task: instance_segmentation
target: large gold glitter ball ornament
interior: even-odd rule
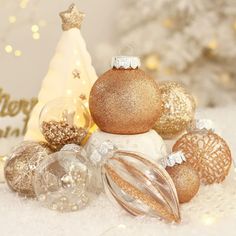
[[[161,93],[162,107],[162,111],[160,119],[156,121],[154,128],[163,138],[167,139],[171,139],[183,133],[194,118],[195,111],[196,107],[195,101],[193,97],[180,83],[172,81],[162,81],[159,86]]]
[[[112,69],[101,75],[92,88],[90,95],[89,104],[90,111],[94,121],[101,130],[109,133],[120,134],[133,134],[144,133],[151,129],[160,116],[161,112],[161,104],[159,87],[155,81],[143,71],[139,69],[140,63],[139,59],[135,57],[113,57]]]
[[[173,182],[171,178],[162,166],[156,164],[146,159],[146,157],[136,153],[117,150],[111,154],[109,158],[102,164],[102,177],[106,194],[111,200],[116,202],[126,211],[136,216],[141,215],[145,215],[163,219],[168,222],[180,222],[179,204],[176,190]]]
[[[36,142],[32,142],[28,141],[26,142],[22,142],[19,146],[15,147],[8,157],[4,170],[5,178],[8,185],[10,189],[18,193],[19,195],[27,197],[35,197],[35,194],[32,183],[36,168],[37,168],[42,161],[48,158],[48,154],[51,153],[49,149],[44,147]]]
[[[88,202],[87,187],[89,179],[88,171],[87,158],[85,151],[80,147],[74,144],[70,144],[63,147],[61,151],[51,154],[49,158],[41,162],[39,166],[35,172],[33,183],[34,188],[37,198],[43,206],[53,210],[63,212],[76,211],[86,206]]]
[[[232,162],[231,152],[226,142],[220,136],[213,132],[209,130],[204,129],[202,130],[191,131],[185,134],[174,144],[173,149],[174,152],[179,151],[183,152],[187,160],[195,170],[199,173],[201,181],[205,184],[221,183],[225,179],[229,172]]]
[[[64,145],[69,144],[80,144],[84,140],[87,135],[92,123],[91,117],[88,110],[85,106],[80,99],[73,97],[61,97],[53,100],[46,104],[41,111],[39,120],[40,124],[41,131],[45,139],[54,150],[59,151]]]
[[[172,179],[175,185],[179,200],[180,203],[185,203],[190,201],[197,193],[199,189],[200,185],[200,179],[197,171],[192,167],[188,164],[183,163],[181,164],[175,164],[174,166],[170,167],[166,167],[167,172],[168,172]]]

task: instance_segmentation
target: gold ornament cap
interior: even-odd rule
[[[111,66],[112,68],[121,69],[136,69],[140,67],[141,65],[140,59],[138,57],[130,56],[114,56],[112,59]]]
[[[79,11],[76,6],[75,4],[71,4],[68,9],[69,10],[64,11],[59,14],[62,20],[62,27],[63,31],[67,31],[73,28],[77,28],[80,29],[81,27],[82,22],[85,16],[85,14],[84,13]]]

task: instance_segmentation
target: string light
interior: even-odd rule
[[[80,61],[78,59],[75,64],[76,66],[80,66]]]
[[[36,40],[40,39],[40,34],[37,32],[36,32],[32,34],[33,39]]]
[[[69,89],[66,91],[67,95],[71,95],[72,93],[73,92]]]
[[[216,39],[213,39],[208,43],[207,47],[212,50],[216,50],[218,47],[218,43]]]
[[[206,214],[205,216],[204,214],[202,218],[203,224],[207,225],[211,225],[215,222],[216,218],[210,215]]]
[[[39,31],[39,26],[35,24],[31,26],[31,30],[34,34],[35,33]]]
[[[233,24],[233,27],[236,32],[236,20]]]
[[[16,22],[16,17],[14,16],[9,16],[8,19],[9,23],[13,24],[14,23]]]
[[[160,66],[160,62],[158,56],[154,54],[152,54],[148,55],[145,59],[145,66],[148,70],[155,71],[153,70],[158,70]]]
[[[12,53],[13,49],[11,45],[6,45],[5,47],[5,51],[8,53]]]
[[[20,3],[20,8],[21,8],[23,9],[27,7],[29,0],[21,0]]]
[[[168,18],[169,19],[165,19],[163,22],[163,26],[166,28],[169,28],[170,29],[174,28],[174,21],[173,20]]]
[[[16,57],[20,57],[22,54],[21,50],[15,50],[14,54]]]

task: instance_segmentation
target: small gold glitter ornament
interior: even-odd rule
[[[102,176],[105,190],[108,196],[113,200],[114,200],[123,208],[128,212],[134,215],[146,215],[158,218],[162,218],[168,222],[180,222],[179,202],[174,184],[172,180],[164,168],[151,162],[140,155],[132,152],[118,151],[111,154],[110,155],[102,166]]]
[[[35,197],[35,194],[32,183],[35,172],[36,169],[43,160],[48,158],[48,154],[50,153],[50,150],[42,146],[36,142],[32,142],[26,141],[28,142],[23,142],[19,145],[15,147],[8,157],[4,170],[5,176],[6,181],[10,189],[18,193],[22,196],[29,197]]]
[[[90,95],[89,104],[90,111],[94,121],[101,130],[109,133],[120,134],[133,134],[144,133],[151,129],[160,115],[161,111],[160,91],[156,82],[143,71],[139,69],[140,63],[139,59],[135,57],[129,57],[122,56],[113,58],[112,67],[114,67],[105,73],[97,80],[92,88]]]
[[[183,162],[174,161],[174,164],[169,165],[166,167],[166,171],[168,172],[172,179],[175,185],[178,196],[178,198],[180,203],[185,203],[190,201],[197,193],[200,187],[200,179],[197,171],[187,163],[185,158]],[[168,158],[175,156],[175,158],[178,154],[182,154],[180,153],[172,153]]]
[[[187,160],[191,165],[194,169],[198,171],[201,181],[205,184],[221,183],[225,179],[229,172],[232,162],[231,152],[226,142],[218,135],[211,130],[208,130],[205,128],[200,129],[196,128],[183,135],[181,138],[177,140],[173,147],[173,152],[179,151],[183,152]]]
[[[87,205],[88,200],[87,191],[88,177],[87,158],[84,150],[79,146],[72,144],[70,144],[63,147],[61,151],[51,154],[48,159],[45,160],[40,164],[35,172],[33,184],[34,188],[37,198],[42,204],[44,206],[50,209],[59,211],[64,212],[72,211],[76,211],[82,208]]]
[[[91,125],[91,118],[88,110],[83,104],[80,99],[73,98],[59,98],[52,101],[45,105],[40,115],[40,123],[41,131],[44,136],[46,140],[54,150],[60,150],[64,145],[73,143],[79,145],[86,136]]]
[[[62,29],[65,31],[69,30],[73,28],[77,28],[80,29],[82,22],[85,16],[86,15],[82,12],[78,11],[77,6],[76,8],[75,4],[71,4],[68,9],[68,10],[65,11],[60,13],[60,16],[62,20]]]
[[[162,107],[162,111],[160,119],[155,124],[154,128],[163,138],[170,139],[175,137],[179,135],[185,131],[190,122],[194,119],[194,115],[196,107],[194,99],[181,84],[173,81],[164,81],[159,84],[161,93]]]

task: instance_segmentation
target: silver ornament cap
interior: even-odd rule
[[[114,56],[112,59],[111,66],[112,68],[121,69],[136,69],[140,67],[141,65],[140,59],[138,57],[130,56]]]
[[[165,158],[164,157],[161,161],[161,165],[165,168],[168,167],[172,167],[177,164],[181,164],[186,161],[185,155],[180,151],[176,152],[174,152],[170,154]]]

